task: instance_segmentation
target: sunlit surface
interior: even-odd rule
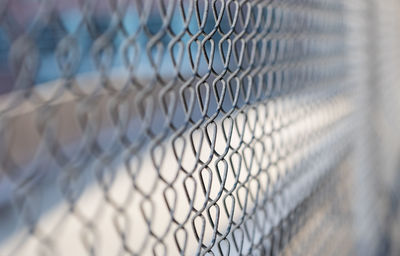
[[[207,211],[211,216],[220,211],[218,232],[225,233],[234,226],[231,222],[238,223],[249,218],[245,215],[253,213],[253,218],[264,218],[263,230],[257,230],[249,220],[246,228],[257,234],[253,239],[259,240],[272,226],[280,221],[280,215],[271,210],[268,216],[263,216],[263,212],[257,213],[258,208],[273,208],[267,197],[272,195],[282,187],[283,180],[289,180],[301,171],[304,176],[286,188],[284,198],[291,198],[291,204],[281,210],[288,212],[311,193],[310,184],[324,175],[334,163],[343,158],[348,146],[343,139],[349,136],[349,125],[347,120],[353,109],[348,97],[340,95],[319,95],[303,92],[295,97],[285,96],[277,98],[233,116],[232,119],[218,120],[211,126],[201,126],[197,129],[186,132],[177,140],[172,136],[159,145],[155,151],[150,145],[133,157],[128,150],[118,151],[117,157],[107,165],[95,159],[77,179],[74,188],[82,194],[74,204],[74,209],[70,212],[70,205],[63,200],[59,190],[60,183],[53,180],[35,189],[40,198],[35,199],[46,210],[40,220],[41,233],[57,235],[57,249],[79,255],[84,254],[85,250],[81,239],[90,239],[87,243],[99,243],[101,255],[110,255],[114,252],[121,250],[121,237],[118,231],[127,236],[128,246],[134,250],[139,250],[141,246],[146,247],[144,255],[152,255],[152,240],[145,240],[143,234],[148,232],[148,221],[160,237],[165,233],[164,242],[167,246],[175,244],[174,233],[168,231],[176,229],[177,225],[170,222],[172,217],[181,223],[191,217],[194,221],[188,221],[183,225],[187,231],[186,251],[195,253],[197,244],[195,233],[204,233],[202,240],[211,246],[213,238],[213,226],[203,223],[207,215],[197,215],[191,211],[188,201],[192,202],[194,208],[201,209],[205,207],[204,202],[215,200],[216,204],[206,207]],[[18,255],[28,255],[38,247],[37,239],[27,236],[26,230],[23,226],[16,229],[13,236],[3,240],[2,253],[10,252],[17,247]],[[111,185],[106,191],[95,180],[99,169],[104,169],[106,177],[104,182]],[[305,105],[316,97],[323,99],[317,111],[307,112]],[[329,128],[329,135],[307,143],[304,139]],[[92,227],[83,228],[84,220],[95,220],[96,224]],[[212,144],[219,155],[226,155],[226,161],[213,155]],[[245,239],[244,250],[248,250],[252,242]],[[190,145],[191,140],[196,152],[184,149]],[[178,233],[179,243],[183,243],[184,235]],[[146,201],[145,194],[151,195],[152,201]],[[173,184],[174,190],[168,188],[169,181]],[[330,149],[336,149],[328,154],[322,154]],[[183,174],[182,169],[191,171]],[[20,246],[19,241],[23,241],[24,247]],[[308,163],[301,163],[308,157]],[[11,215],[9,221],[16,221]],[[104,133],[112,136],[112,131]],[[160,181],[159,175],[166,181]],[[178,161],[174,154],[179,155]],[[132,185],[137,191],[132,191]],[[232,240],[232,235],[226,238]],[[117,210],[121,206],[122,212]]]

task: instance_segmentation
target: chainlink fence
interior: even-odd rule
[[[400,251],[400,71],[400,2],[393,0],[29,0],[2,0],[0,7],[0,255],[289,255],[398,255]]]

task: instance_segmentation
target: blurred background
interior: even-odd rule
[[[400,255],[400,226],[400,83],[400,2],[395,0],[42,0],[2,0],[0,8],[0,255],[343,255]]]

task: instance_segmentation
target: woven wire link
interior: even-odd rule
[[[370,218],[356,212],[372,212],[367,204],[358,206],[352,195],[356,193],[363,200],[369,200],[367,195],[353,190],[357,175],[357,117],[361,113],[357,94],[370,90],[355,79],[351,58],[356,51],[347,41],[349,9],[345,1],[331,0],[113,0],[42,1],[5,0],[0,3],[0,77],[1,81],[0,124],[0,255],[339,255],[352,255],[364,237],[353,235],[357,222],[368,228]],[[377,225],[372,237],[377,241],[385,224]],[[382,221],[389,202],[382,202],[382,210],[376,214]],[[379,242],[366,249],[383,251]],[[364,171],[366,182],[374,179],[370,172]],[[376,192],[386,200],[390,191]],[[356,14],[366,15],[358,4]],[[385,173],[395,173],[389,165]],[[394,209],[387,212],[395,220]],[[382,95],[382,102],[391,97]],[[385,137],[393,133],[383,131]]]

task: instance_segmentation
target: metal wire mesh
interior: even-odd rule
[[[36,1],[0,1],[0,77],[1,81],[0,124],[0,255],[350,255],[396,254],[396,230],[398,195],[396,185],[400,139],[395,135],[400,122],[387,111],[400,110],[396,99],[400,94],[396,83],[400,79],[392,67],[400,64],[400,44],[397,38],[400,22],[394,13],[400,6],[394,1],[290,0],[164,0],[78,1],[46,0]]]

